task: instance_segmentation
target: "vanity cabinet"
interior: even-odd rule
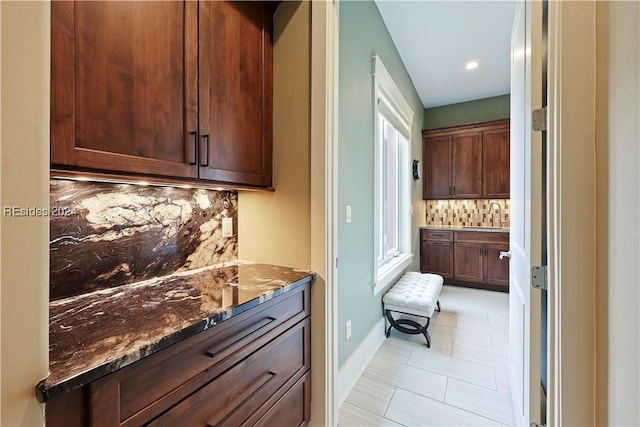
[[[500,251],[508,252],[509,248],[509,234],[497,232],[463,231],[454,231],[454,279],[462,281],[478,283],[491,286],[490,289],[501,290],[508,290],[509,280],[509,258],[499,259]]]
[[[310,284],[306,284],[256,306],[221,323],[80,388],[50,400],[46,406],[47,426],[174,426],[178,425],[201,426],[279,425],[286,426],[306,425],[310,418]]]
[[[509,285],[509,258],[499,259],[500,251],[509,251],[509,234],[501,232],[464,231],[421,229],[421,261],[420,266],[421,272],[439,274],[445,279],[445,283],[476,287],[493,290],[508,291]]]
[[[273,13],[277,2],[237,1],[166,2],[53,1],[51,8],[52,33],[51,80],[51,169],[73,174],[98,174],[150,180],[209,181],[258,187],[271,187],[272,175],[272,71]]]
[[[421,232],[421,256],[420,260],[421,272],[425,273],[428,272],[438,274],[447,279],[453,278],[453,231],[427,230],[423,229]]]
[[[509,119],[423,131],[423,199],[469,199],[492,198],[509,198],[509,125]]]

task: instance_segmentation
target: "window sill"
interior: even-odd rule
[[[410,254],[402,254],[397,257],[393,261],[386,264],[377,270],[377,279],[374,284],[373,290],[373,294],[376,295],[396,279],[411,263],[414,254],[408,253]]]

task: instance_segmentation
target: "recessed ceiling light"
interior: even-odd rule
[[[480,64],[476,61],[469,61],[465,66],[466,69],[468,70],[472,70],[478,67],[479,65]]]

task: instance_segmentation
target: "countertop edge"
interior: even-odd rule
[[[227,311],[214,314],[182,329],[163,337],[155,343],[144,346],[133,352],[94,367],[75,376],[51,385],[46,384],[48,377],[38,382],[35,388],[36,397],[40,403],[45,403],[51,399],[74,390],[143,359],[170,346],[211,328],[229,319],[250,309],[273,299],[289,291],[311,282],[315,277],[315,273],[310,272],[308,276],[274,290],[267,294],[260,295]]]
[[[419,227],[420,230],[451,231],[474,232],[504,233],[509,233],[511,229],[507,228],[503,228],[479,227],[473,227],[439,226],[427,226],[429,225]]]

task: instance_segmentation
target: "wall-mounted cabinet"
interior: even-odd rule
[[[492,198],[509,198],[509,148],[510,140],[509,119],[424,131],[423,132],[423,199],[469,199]]]
[[[275,2],[236,1],[198,2],[134,2],[54,1],[51,8],[52,30],[51,103],[51,168],[58,170],[102,173],[136,177],[160,177],[183,180],[205,180],[260,187],[271,187],[272,170],[272,31]]]

